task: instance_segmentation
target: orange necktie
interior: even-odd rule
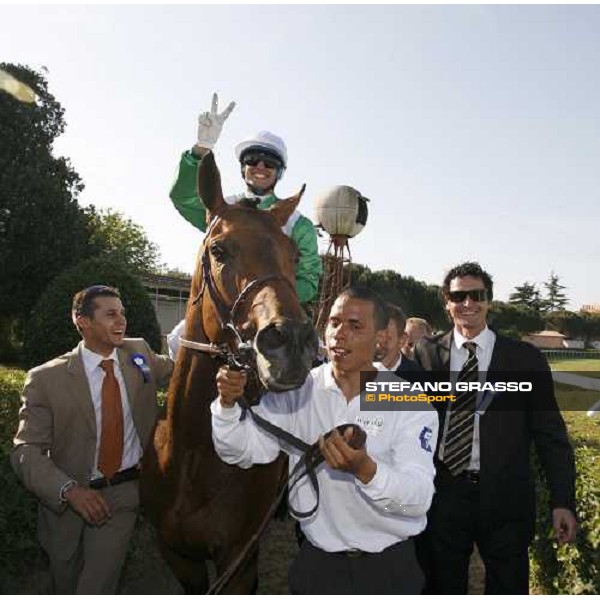
[[[123,453],[123,414],[121,400],[120,388],[113,369],[113,360],[103,360],[100,365],[105,372],[101,393],[102,404],[101,408],[102,422],[98,466],[99,471],[108,479],[112,478],[115,473],[120,469]]]

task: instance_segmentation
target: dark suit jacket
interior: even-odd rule
[[[402,372],[414,372],[412,371],[418,372],[423,371],[422,367],[402,353],[402,360],[399,367],[395,372],[396,376],[402,377]]]
[[[552,507],[565,507],[575,511],[575,471],[573,450],[568,440],[565,424],[555,399],[551,374],[547,361],[535,347],[527,343],[497,335],[487,376],[487,381],[492,381],[501,373],[520,373],[523,381],[532,372],[534,386],[532,392],[508,393],[497,394],[486,411],[480,418],[480,488],[481,508],[484,513],[503,520],[529,521],[531,525],[535,517],[535,492],[530,472],[530,445],[534,444],[545,472],[550,490]],[[415,348],[415,361],[437,378],[447,380],[450,364],[450,352],[453,336],[451,331],[444,334],[422,339]],[[440,419],[440,437],[443,433],[447,404],[435,403]],[[443,483],[438,475],[436,489]]]

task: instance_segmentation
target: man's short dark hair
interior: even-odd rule
[[[93,318],[95,307],[95,299],[99,297],[112,297],[121,298],[120,294],[117,288],[103,285],[94,285],[76,293],[73,299],[72,308],[72,314],[74,318],[82,316]]]
[[[342,291],[338,296],[339,299],[344,297],[367,301],[373,303],[373,313],[376,332],[386,328],[389,320],[389,316],[385,302],[379,295],[368,288],[358,285],[351,285]]]
[[[395,321],[399,335],[402,335],[404,332],[406,324],[406,316],[404,312],[400,306],[391,303],[387,303],[386,307],[390,321]]]
[[[493,297],[493,281],[491,276],[476,262],[465,262],[450,269],[445,276],[442,288],[442,294],[445,299],[447,298],[451,281],[456,278],[465,277],[469,276],[475,278],[479,278],[483,281],[488,297],[488,301],[491,301]]]

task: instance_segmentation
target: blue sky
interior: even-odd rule
[[[56,143],[55,152],[69,157],[86,185],[80,203],[118,209],[144,227],[168,264],[191,272],[201,236],[176,213],[167,196],[181,152],[195,142],[197,114],[209,107],[212,91],[218,91],[223,106],[232,99],[238,104],[225,126],[216,151],[226,192],[234,193],[242,188],[232,146],[245,134],[267,128],[286,138],[290,165],[277,190],[280,196],[292,195],[305,181],[308,187],[300,209],[312,217],[312,198],[335,184],[353,185],[371,199],[369,223],[351,243],[353,259],[374,269],[390,268],[430,283],[439,283],[448,268],[466,259],[478,260],[495,277],[497,298],[506,299],[516,284],[546,281],[551,270],[558,273],[576,310],[584,303],[600,303],[599,251],[600,183],[600,7],[592,6],[127,6],[0,6],[2,60],[47,69],[50,89],[66,110],[67,131]]]

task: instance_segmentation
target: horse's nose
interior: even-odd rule
[[[315,330],[310,322],[298,322],[287,319],[280,322],[270,324],[260,330],[257,334],[255,342],[258,352],[267,357],[279,354],[283,351],[286,354],[303,354],[307,353],[312,359],[316,356],[318,345],[318,338]]]

